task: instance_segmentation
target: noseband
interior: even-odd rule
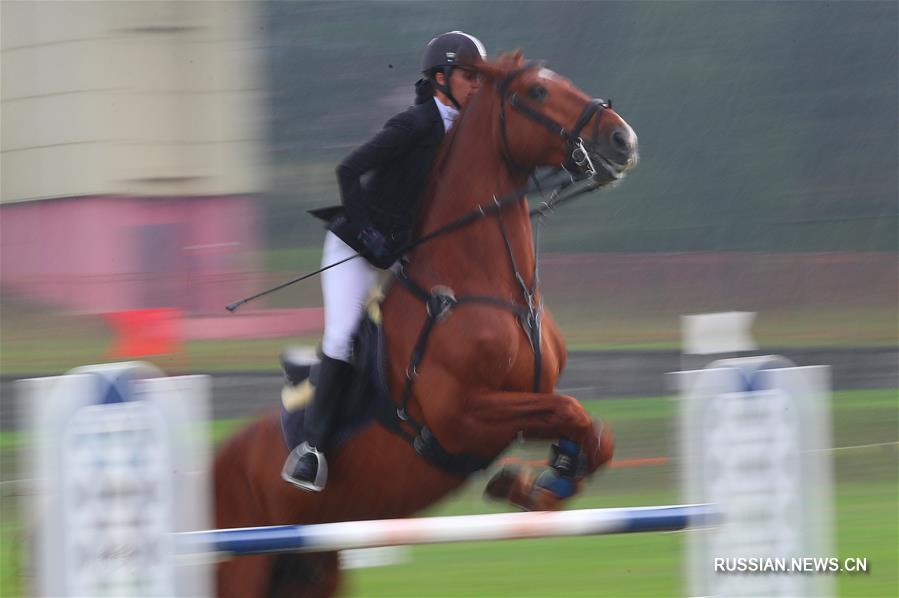
[[[611,101],[596,98],[589,100],[570,131],[549,117],[523,102],[515,91],[507,96],[508,87],[515,79],[529,70],[543,67],[543,62],[529,62],[524,66],[513,71],[497,84],[500,100],[499,120],[500,124],[503,158],[511,169],[524,173],[529,173],[534,169],[518,162],[512,157],[508,141],[506,127],[505,105],[506,101],[515,109],[531,120],[547,128],[551,133],[560,135],[566,142],[566,158],[562,165],[569,173],[580,172],[587,176],[592,177],[597,173],[581,134],[582,130],[593,117],[607,108],[611,108]],[[588,150],[595,150],[598,144],[599,118],[594,122],[594,136]]]

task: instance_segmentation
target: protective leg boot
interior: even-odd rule
[[[323,452],[329,445],[340,410],[344,393],[348,389],[353,367],[348,363],[323,355],[313,401],[308,407],[304,419],[304,433],[306,441],[298,446],[289,454],[282,471],[282,479],[304,490],[317,492],[323,490],[327,481],[328,469],[327,460]]]

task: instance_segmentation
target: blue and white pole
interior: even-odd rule
[[[345,522],[311,525],[295,525],[215,530],[177,534],[177,552],[186,555],[215,553],[223,557],[282,552],[316,552],[403,545],[610,534],[680,530],[685,528],[712,525],[718,516],[713,505],[697,504],[627,508],[590,509],[550,512],[536,512]]]

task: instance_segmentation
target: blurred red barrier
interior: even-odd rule
[[[123,358],[176,353],[182,350],[182,335],[181,331],[183,315],[181,310],[173,308],[148,308],[109,313],[105,314],[105,318],[116,334],[115,338],[108,352],[110,357]]]

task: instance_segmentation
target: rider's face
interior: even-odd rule
[[[462,68],[454,68],[451,72],[449,86],[460,107],[464,108],[469,100],[478,90],[480,86],[480,75],[475,71]],[[438,72],[436,75],[437,82],[443,84],[445,80],[443,73]]]
[[[480,76],[476,71],[460,68],[456,68],[452,70],[450,78],[450,87],[461,108],[464,108],[469,100],[480,88]]]

